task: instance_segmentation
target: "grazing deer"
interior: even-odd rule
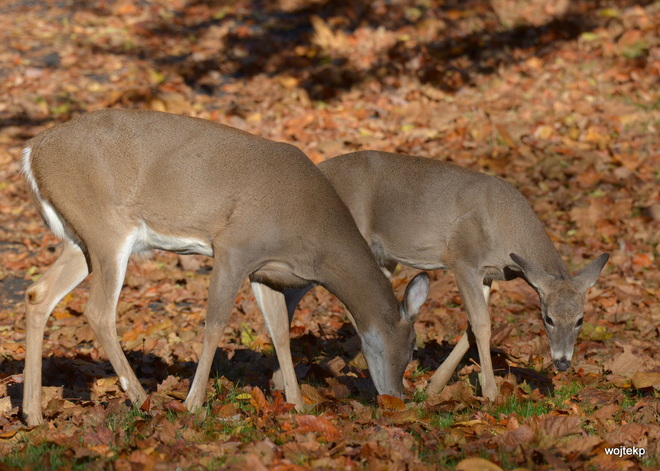
[[[249,276],[258,302],[280,307],[284,301],[283,288],[320,284],[336,295],[350,311],[362,341],[362,349],[378,393],[401,396],[403,374],[412,354],[414,339],[413,321],[428,292],[428,277],[425,273],[410,283],[401,307],[347,210],[328,181],[299,149],[209,121],[150,111],[106,110],[84,115],[46,131],[31,140],[23,152],[23,172],[45,222],[55,235],[64,240],[61,256],[26,293],[26,348],[23,412],[29,425],[41,424],[41,377],[44,328],[54,306],[91,272],[90,296],[84,314],[119,377],[120,384],[134,403],[142,403],[147,396],[120,347],[116,331],[116,307],[130,254],[160,249],[184,254],[201,254],[213,257],[204,340],[196,373],[184,405],[191,411],[202,406],[212,360],[242,281]],[[284,374],[296,384],[286,383],[287,399],[302,408],[302,398],[293,370],[289,346],[289,326],[285,308],[266,319]]]
[[[449,269],[453,271],[467,312],[470,326],[475,337],[481,362],[482,394],[494,401],[498,393],[490,355],[491,324],[487,305],[492,280],[510,280],[522,276],[540,295],[542,316],[550,344],[553,363],[558,370],[565,371],[570,366],[576,338],[582,324],[583,308],[587,289],[594,284],[608,258],[608,254],[602,254],[575,276],[571,277],[539,220],[521,193],[501,179],[465,169],[452,164],[435,160],[373,151],[363,151],[337,157],[320,163],[319,167],[348,207],[361,233],[368,243],[379,265],[390,275],[398,263],[424,270]],[[445,386],[469,347],[468,337],[465,333],[447,359],[432,376],[428,389],[431,393],[438,392]],[[287,293],[287,305],[291,313],[306,290]]]

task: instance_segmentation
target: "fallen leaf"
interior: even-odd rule
[[[640,389],[645,388],[652,387],[657,390],[660,389],[660,373],[651,373],[635,372],[632,377],[632,383],[635,388]]]
[[[141,411],[149,413],[151,408],[151,395],[148,395],[147,397],[140,407],[140,409]]]
[[[605,367],[610,370],[613,374],[629,378],[632,376],[643,366],[639,360],[638,356],[633,353],[632,346],[627,344],[623,346],[624,351],[613,359],[605,364]]]
[[[316,405],[329,400],[323,395],[314,387],[308,384],[302,384],[300,387],[303,398],[303,402],[308,405]]]
[[[514,448],[529,442],[535,437],[535,433],[528,425],[524,424],[512,430],[509,430],[496,438],[498,444],[503,447]]]
[[[458,471],[503,471],[501,467],[485,459],[476,457],[474,458],[467,458],[462,460],[457,464],[455,469]]]
[[[341,436],[340,432],[334,424],[324,417],[311,415],[295,415],[294,417],[298,427],[295,432],[299,433],[314,432],[321,433],[326,439],[331,441],[339,439]]]
[[[238,411],[232,403],[227,404],[217,404],[213,406],[212,411],[212,416],[224,419],[237,417]]]
[[[385,394],[377,397],[378,406],[384,409],[392,411],[401,411],[405,410],[405,404],[401,398]]]
[[[255,408],[257,412],[263,411],[263,413],[267,413],[269,410],[269,404],[263,392],[258,387],[254,387],[251,391],[250,396],[251,396],[250,401],[251,405]]]
[[[418,413],[415,409],[411,409],[409,410],[401,410],[393,412],[387,412],[384,414],[391,423],[398,424],[413,423],[419,421]]]
[[[546,416],[541,420],[539,428],[543,431],[544,434],[552,438],[558,439],[569,435],[578,434],[582,434],[582,430],[581,426],[582,420],[576,416]]]
[[[4,397],[0,398],[0,414],[8,414],[10,410],[11,412],[12,406],[11,401],[11,397],[7,396]]]
[[[170,411],[174,412],[179,413],[187,412],[187,408],[185,406],[182,402],[175,400],[173,400],[168,402],[163,405],[164,409]]]

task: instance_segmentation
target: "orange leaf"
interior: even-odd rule
[[[265,396],[262,391],[258,387],[254,387],[251,392],[251,398],[250,402],[257,411],[263,410],[266,414],[270,409],[270,408]]]
[[[131,3],[126,3],[124,4],[119,6],[116,10],[116,14],[119,15],[134,15],[138,13],[139,11],[137,7]]]
[[[274,398],[273,403],[271,407],[271,412],[276,415],[287,413],[294,409],[295,405],[291,403],[286,402],[280,391],[275,390],[273,393]]]
[[[402,399],[389,395],[379,395],[377,399],[379,407],[388,410],[397,411],[401,411],[405,410],[405,404]]]
[[[642,268],[646,268],[651,266],[653,263],[653,255],[651,254],[646,253],[642,253],[634,256],[632,263],[638,267]]]
[[[226,404],[213,406],[212,412],[214,416],[220,418],[224,418],[224,419],[233,417],[239,414],[236,408],[233,404],[230,403]]]
[[[140,407],[140,410],[149,413],[150,411],[150,403],[151,395],[149,395],[145,400]]]
[[[164,404],[164,408],[165,410],[174,412],[179,413],[187,411],[187,410],[183,403],[179,401],[175,400],[173,400]]]

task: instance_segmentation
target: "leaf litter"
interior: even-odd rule
[[[658,4],[623,0],[572,2],[506,0],[454,2],[324,2],[304,0],[213,2],[107,0],[84,6],[72,2],[8,0],[1,5],[0,94],[0,285],[0,461],[6,469],[91,467],[101,469],[309,469],[651,469],[659,464],[660,329],[658,251],[659,220],[658,85],[660,51],[655,26],[660,20]],[[214,361],[214,378],[208,385],[206,410],[193,416],[182,407],[201,346],[210,263],[206,258],[162,253],[130,264],[118,307],[118,333],[130,361],[150,395],[141,407],[128,407],[114,372],[82,316],[87,297],[85,282],[57,306],[48,324],[44,346],[44,427],[26,428],[20,419],[25,329],[23,291],[56,258],[58,241],[42,225],[19,174],[21,145],[42,130],[81,113],[106,107],[146,108],[199,116],[299,146],[315,162],[361,148],[395,151],[447,160],[504,178],[519,187],[539,216],[571,271],[577,271],[595,254],[608,251],[612,258],[588,297],[573,366],[566,374],[553,371],[535,292],[523,282],[495,283],[492,290],[493,352],[501,397],[491,405],[478,396],[478,357],[472,351],[442,393],[428,397],[423,391],[431,375],[466,328],[466,316],[452,276],[441,271],[432,275],[432,292],[417,323],[418,349],[406,375],[406,399],[375,395],[354,332],[340,303],[326,291],[314,288],[301,303],[291,328],[293,357],[308,411],[296,414],[271,379],[275,365],[273,348],[247,282],[241,290]],[[645,457],[607,455],[607,447],[644,447]],[[399,297],[414,271],[403,267],[391,279]]]

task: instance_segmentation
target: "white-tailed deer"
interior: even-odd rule
[[[46,322],[58,301],[92,272],[89,300],[84,313],[116,372],[122,387],[134,403],[141,403],[147,396],[121,349],[116,332],[116,307],[130,254],[160,249],[178,253],[196,253],[213,257],[204,340],[199,362],[185,405],[192,411],[202,405],[212,360],[242,281],[249,276],[258,302],[283,307],[284,296],[279,289],[320,284],[336,295],[349,309],[362,341],[363,351],[378,393],[401,396],[403,373],[411,357],[414,340],[413,321],[428,292],[428,278],[425,274],[410,283],[403,303],[399,307],[387,278],[383,275],[344,204],[322,174],[299,149],[209,121],[156,112],[128,110],[107,110],[87,114],[45,131],[30,141],[23,153],[23,172],[48,228],[64,241],[61,256],[26,293],[26,349],[23,412],[29,425],[41,424],[41,378],[43,339]],[[295,378],[289,347],[289,324],[284,307],[266,319],[283,372],[296,384],[286,383],[287,399],[302,408],[302,397]]]
[[[575,341],[582,324],[583,308],[587,289],[594,284],[608,258],[607,254],[601,255],[575,276],[571,277],[539,220],[521,193],[501,179],[465,169],[452,164],[435,160],[373,151],[363,151],[341,156],[322,162],[319,166],[349,209],[360,231],[368,243],[379,265],[390,274],[398,263],[424,270],[449,269],[454,272],[478,349],[482,373],[481,379],[483,395],[493,400],[498,394],[490,356],[491,323],[487,305],[492,281],[523,277],[540,295],[542,314],[551,349],[552,360],[557,370],[564,371],[570,366]],[[445,386],[469,347],[467,332],[431,378],[428,392],[438,392]],[[287,305],[291,313],[305,290],[288,294]]]

